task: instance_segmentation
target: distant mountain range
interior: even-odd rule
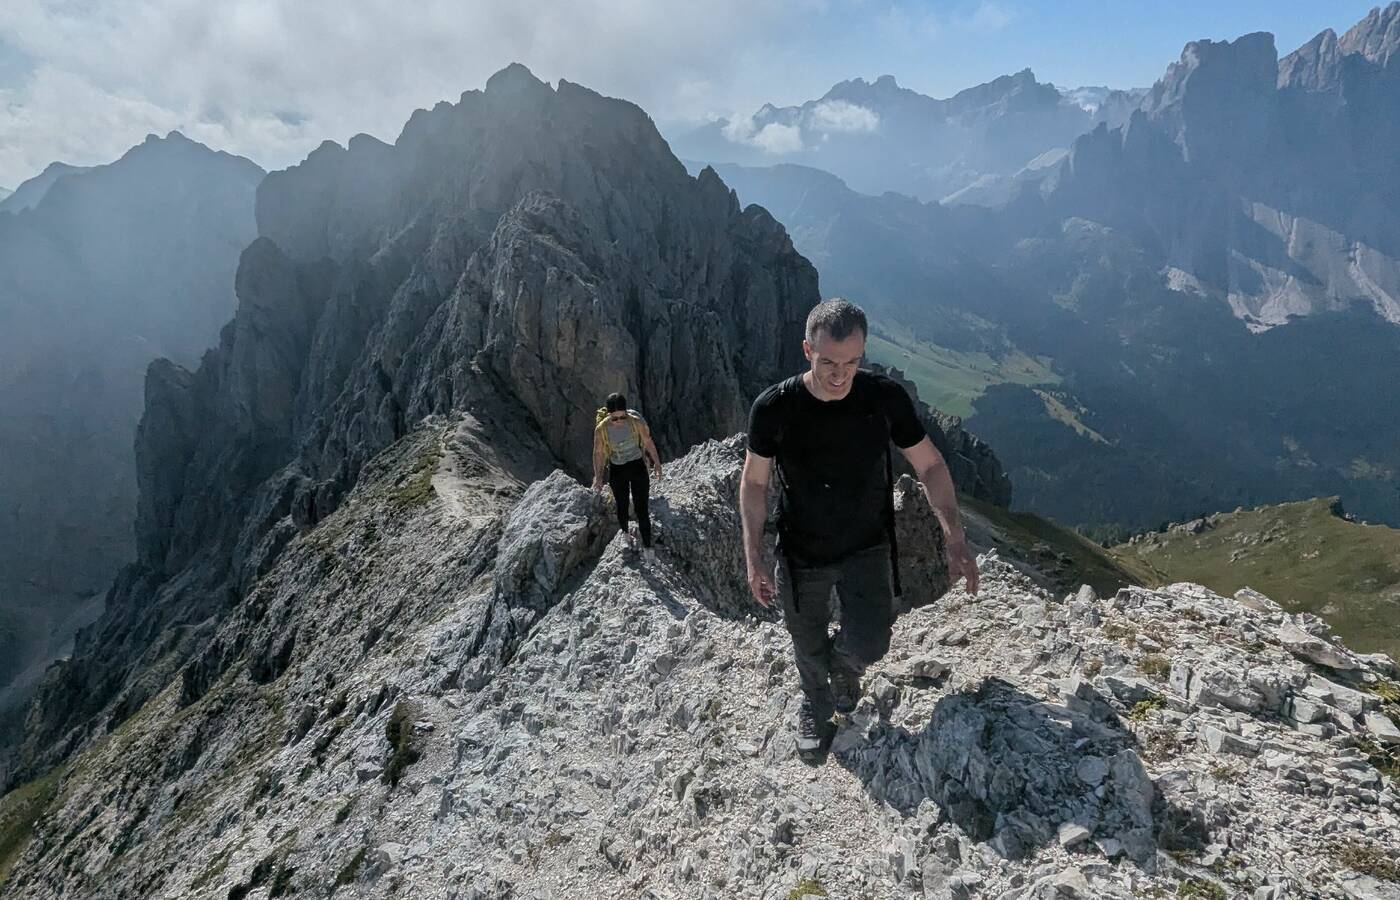
[[[77,628],[97,615],[113,575],[133,555],[138,473],[133,452],[148,363],[162,354],[192,365],[215,341],[235,306],[232,285],[239,252],[254,236],[253,198],[264,171],[248,160],[212,150],[173,131],[163,139],[152,135],[111,164],[86,169],[54,163],[0,202],[0,498],[0,711],[19,701],[50,660],[65,653]]]
[[[1121,124],[1146,93],[1089,87],[1066,92],[1037,81],[1028,68],[939,100],[899,86],[893,76],[884,75],[871,82],[858,78],[837,84],[822,97],[798,106],[776,107],[768,103],[747,119],[718,120],[671,138],[672,147],[680,157],[705,162],[755,165],[795,163],[821,168],[842,177],[854,190],[874,194],[893,191],[928,200],[984,204],[1002,201],[1014,184],[1047,165],[1044,156],[1057,160],[1074,139],[1098,123]]]
[[[1400,176],[1392,148],[1400,145],[1400,2],[1373,12],[1340,38],[1328,31],[1280,61],[1267,34],[1191,43],[1120,127],[1102,123],[1074,140],[1067,155],[995,208],[937,205],[894,194],[865,196],[826,172],[797,166],[718,168],[745,201],[762,204],[790,229],[795,243],[819,268],[824,294],[843,293],[868,304],[878,318],[873,356],[907,369],[929,401],[971,413],[966,426],[996,447],[1011,474],[1019,504],[1108,537],[1209,511],[1335,494],[1361,516],[1400,525],[1400,391],[1400,224]]]
[[[41,173],[23,182],[14,190],[0,189],[0,212],[8,211],[14,213],[35,207],[55,182],[63,176],[87,171],[92,167],[79,167],[60,162],[52,162]]]

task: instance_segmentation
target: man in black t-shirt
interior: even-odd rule
[[[799,714],[797,748],[804,754],[816,753],[830,736],[832,711],[851,712],[859,699],[862,672],[887,653],[894,616],[890,542],[892,498],[887,477],[887,446],[891,439],[909,460],[944,531],[950,579],[966,577],[969,594],[978,591],[978,571],[964,538],[953,485],[943,458],[928,437],[904,388],[888,377],[859,369],[867,332],[866,314],[851,302],[837,298],[818,304],[809,314],[803,348],[812,368],[762,391],[752,406],[740,494],[748,582],[755,599],[765,607],[778,597],[791,636],[804,699]],[[769,472],[776,469],[781,487],[775,568],[765,564],[762,540]],[[830,593],[834,586],[841,600],[841,628],[834,639],[829,637]]]

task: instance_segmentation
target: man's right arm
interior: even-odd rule
[[[766,564],[763,543],[764,526],[767,518],[767,492],[772,460],[747,450],[741,478],[739,496],[747,579],[752,594],[761,605],[768,606],[775,592],[772,569]]]
[[[746,559],[751,565],[761,560],[763,547],[762,543],[763,531],[767,516],[766,497],[772,460],[747,450],[740,485],[740,508]]]

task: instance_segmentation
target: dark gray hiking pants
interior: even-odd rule
[[[859,675],[888,652],[894,615],[893,590],[889,544],[882,543],[827,565],[808,565],[779,551],[776,564],[775,581],[787,630],[791,633],[801,689],[812,701],[819,717],[825,718],[834,711],[828,675],[833,664],[841,664]],[[828,636],[831,619],[831,591],[834,585],[840,602],[840,628],[834,638]]]

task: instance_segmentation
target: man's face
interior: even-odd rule
[[[818,387],[820,399],[831,400],[841,399],[849,393],[852,381],[864,352],[865,336],[857,329],[843,340],[834,340],[825,329],[817,329],[812,342],[803,340],[804,354],[812,365],[812,381]]]

